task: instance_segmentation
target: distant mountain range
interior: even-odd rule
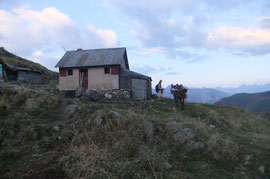
[[[188,91],[188,102],[206,103],[213,104],[218,101],[225,97],[231,96],[229,95],[231,94],[217,90],[209,88],[189,88]]]
[[[257,93],[261,92],[270,91],[270,84],[266,84],[262,85],[242,85],[236,88],[223,88],[219,87],[215,88],[193,88],[185,87],[188,88],[188,102],[206,103],[213,104],[217,102],[223,98],[228,97],[234,94],[239,93]],[[170,85],[166,87],[164,91],[163,96],[171,98],[173,98],[173,96],[170,92],[171,85],[170,87]],[[155,90],[153,89],[151,93],[156,94]]]
[[[266,118],[270,120],[270,91],[266,91],[268,92],[250,94],[244,93],[236,94],[232,96],[224,98],[218,102],[226,105],[231,105],[247,109]]]
[[[187,86],[188,90],[188,96],[187,100],[188,102],[205,103],[213,104],[218,101],[225,97],[231,96],[230,95],[230,94],[217,90],[209,88],[188,88]],[[173,96],[170,92],[170,90],[171,86],[168,86],[164,89],[163,96],[171,98],[173,98]],[[156,94],[155,90],[153,88],[153,94]]]
[[[268,83],[269,84],[259,85],[242,85],[236,88],[223,88],[219,87],[215,88],[214,89],[225,92],[230,94],[243,93],[258,93],[268,91],[270,91],[270,84]]]

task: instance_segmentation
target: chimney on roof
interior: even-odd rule
[[[82,48],[78,48],[77,51],[82,51]]]

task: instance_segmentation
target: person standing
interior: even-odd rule
[[[162,87],[162,81],[161,79],[157,85],[158,93],[158,100],[159,102],[162,96],[163,91],[164,89]]]

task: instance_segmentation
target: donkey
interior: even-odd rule
[[[179,102],[181,105],[181,109],[184,110],[185,106],[185,101],[187,97],[187,93],[188,89],[184,88],[183,85],[177,85],[179,84],[173,85],[172,83],[171,88],[171,94],[173,94],[175,101],[175,106],[178,107],[179,107]]]

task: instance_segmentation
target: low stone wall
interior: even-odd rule
[[[98,91],[99,95],[102,96],[106,97],[107,98],[123,98],[130,99],[131,97],[131,90],[125,89],[114,89],[110,90],[102,90]]]
[[[19,82],[25,82],[31,84],[41,84],[42,82],[42,78],[40,73],[33,72],[29,71],[18,71],[18,75],[17,80]]]
[[[75,96],[79,98],[82,98],[94,101],[97,101],[99,97],[112,98],[120,98],[131,99],[131,94],[132,94],[131,90],[125,89],[121,89],[103,90],[94,91],[92,90],[85,90],[82,88],[78,88],[75,92]]]

